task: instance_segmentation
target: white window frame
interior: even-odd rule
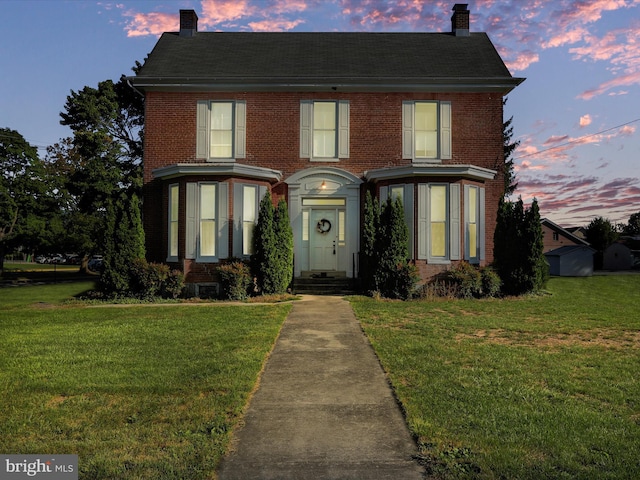
[[[233,247],[233,256],[239,258],[249,258],[252,253],[245,248],[248,246],[252,247],[253,237],[247,239],[245,234],[247,227],[247,221],[257,225],[260,203],[267,190],[267,186],[248,183],[236,183],[233,187],[234,191],[233,196],[233,214],[234,218]],[[248,189],[255,189],[255,195],[253,208],[255,213],[255,218],[248,220],[245,217],[246,206],[245,203],[245,191]]]
[[[440,163],[444,160],[448,160],[452,158],[451,137],[451,126],[452,122],[451,111],[451,102],[447,101],[427,100],[418,100],[414,101],[403,101],[402,106],[402,139],[403,159],[410,159],[415,163]],[[436,105],[437,122],[437,129],[436,136],[437,142],[436,153],[433,157],[429,156],[418,156],[416,153],[416,139],[417,135],[416,108],[417,104],[432,104]]]
[[[179,184],[170,184],[168,187],[168,207],[167,250],[167,261],[177,261],[179,254],[179,217],[180,189]]]
[[[418,184],[417,207],[417,231],[416,240],[418,244],[417,253],[417,258],[431,264],[448,264],[452,261],[461,259],[460,249],[461,245],[460,236],[461,230],[460,205],[461,197],[459,184],[451,183],[434,182],[430,183]],[[433,186],[446,186],[445,252],[444,256],[432,256],[431,231],[432,220],[431,215],[431,190]]]
[[[340,159],[349,158],[349,151],[350,105],[349,101],[325,99],[323,100],[302,100],[300,103],[300,158],[307,158],[311,161],[322,162],[338,162]],[[335,155],[331,156],[319,156],[314,153],[315,139],[316,130],[314,123],[314,107],[321,103],[334,103],[336,116],[335,125]]]
[[[198,262],[213,263],[228,257],[229,252],[228,191],[228,183],[208,181],[206,182],[188,182],[186,186],[185,259],[194,259]],[[203,221],[215,221],[214,234],[215,245],[212,254],[202,254],[201,226]],[[203,218],[202,213],[203,209],[201,205],[202,196],[201,194],[202,186],[215,185],[215,203],[212,218]]]
[[[196,126],[197,130],[196,147],[196,158],[218,163],[233,162],[237,159],[246,158],[246,101],[242,100],[202,100],[197,102],[197,111]],[[220,156],[216,157],[212,155],[211,146],[213,128],[211,118],[213,106],[221,104],[230,105],[232,113],[231,152],[230,156]]]
[[[472,264],[480,264],[485,258],[485,189],[481,187],[470,185],[465,185],[464,190],[464,200],[465,210],[464,214],[465,230],[465,260]],[[475,249],[471,248],[473,243],[471,240],[473,224],[475,227],[476,234],[475,245]],[[475,194],[475,206],[471,199]]]
[[[427,248],[427,259],[433,263],[446,262],[450,260],[450,247],[449,243],[450,235],[449,229],[450,223],[449,207],[450,203],[450,197],[448,184],[438,183],[433,183],[428,185],[427,196],[427,221],[428,225]],[[433,193],[436,188],[444,190],[444,221],[436,220],[432,217],[433,209]],[[444,250],[443,255],[433,255],[434,246],[433,237],[434,224],[443,224],[444,240],[443,238]]]
[[[217,258],[218,245],[219,241],[217,237],[217,226],[219,221],[218,216],[218,184],[215,182],[203,182],[199,184],[198,195],[198,227],[197,246],[198,258],[202,259],[213,258]],[[203,241],[204,237],[203,230],[204,223],[212,224],[212,230],[209,234],[213,242],[213,251],[203,253]],[[203,204],[203,196],[205,188],[213,188],[213,200],[214,204],[212,209],[206,208]],[[206,215],[205,212],[212,212]]]

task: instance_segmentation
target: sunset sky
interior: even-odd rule
[[[513,75],[527,79],[509,95],[504,118],[513,116],[514,138],[522,143],[514,155],[519,186],[516,192],[527,203],[536,196],[543,216],[565,227],[587,225],[596,215],[627,224],[630,215],[640,210],[640,0],[470,0],[471,30],[487,32]],[[67,0],[0,0],[4,39],[0,48],[0,126],[17,130],[44,155],[44,148],[71,134],[70,130],[59,125],[59,115],[71,90],[75,91],[130,72],[136,61],[143,61],[163,31],[178,31],[178,10],[188,8],[197,11],[201,31],[380,31],[391,32],[450,31],[453,1],[403,0],[123,0],[118,2]]]

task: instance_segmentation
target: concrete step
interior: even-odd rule
[[[305,277],[294,279],[293,288],[294,293],[298,294],[321,295],[347,295],[356,293],[356,287],[354,279],[343,277],[332,277],[328,275],[327,276]]]

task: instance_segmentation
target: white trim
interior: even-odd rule
[[[280,181],[282,177],[282,173],[278,170],[235,163],[231,164],[199,163],[197,164],[176,164],[155,169],[151,172],[155,179],[169,179],[181,176],[192,175],[204,175],[211,176],[226,175],[264,180],[272,182]]]
[[[364,176],[366,180],[375,182],[383,180],[391,180],[404,177],[423,176],[437,177],[438,176],[451,176],[462,177],[481,181],[493,179],[497,173],[497,171],[473,165],[443,165],[420,164],[400,167],[387,167],[364,172]]]

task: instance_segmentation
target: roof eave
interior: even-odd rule
[[[280,181],[282,177],[282,172],[273,169],[229,162],[231,163],[208,163],[186,164],[175,164],[155,169],[152,172],[155,179],[170,179],[190,175],[217,176],[225,175],[263,180],[273,183]]]
[[[314,91],[373,92],[377,91],[394,92],[494,92],[507,94],[525,80],[524,78],[505,77],[497,78],[404,78],[401,83],[395,79],[347,79],[343,78],[327,79],[306,79],[302,78],[290,79],[281,78],[277,79],[264,78],[254,79],[171,77],[129,77],[130,84],[138,90],[147,91],[218,91],[222,92],[241,91]]]
[[[384,180],[391,180],[401,178],[418,176],[441,177],[448,176],[461,177],[473,180],[480,181],[492,180],[496,177],[497,171],[473,165],[456,164],[452,165],[434,164],[411,164],[413,165],[398,167],[389,167],[367,171],[363,174],[367,181],[377,182]]]

